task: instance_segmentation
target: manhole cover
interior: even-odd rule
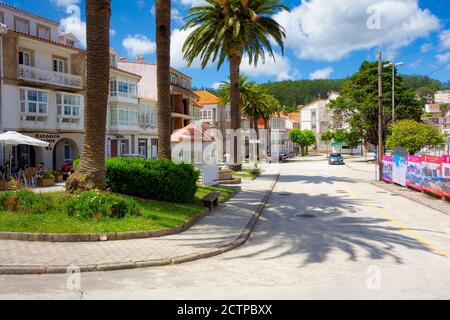
[[[399,196],[396,194],[390,194],[390,196],[395,197]]]
[[[311,214],[297,214],[297,217],[308,219],[316,218],[316,216]]]
[[[281,193],[278,195],[283,196],[289,196],[292,194],[286,193]]]

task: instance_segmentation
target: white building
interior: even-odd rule
[[[450,104],[450,90],[442,90],[444,91],[439,91],[435,93],[435,99],[434,97],[435,103],[444,104]]]
[[[77,47],[77,40],[72,35],[60,36],[58,23],[0,3],[0,21],[8,26],[8,32],[3,38],[2,59],[3,73],[1,113],[3,131],[16,131],[49,142],[50,146],[45,149],[26,146],[10,147],[5,150],[8,156],[12,154],[17,164],[34,166],[41,161],[49,168],[60,168],[66,163],[80,156],[83,140],[83,120],[86,53]]]
[[[197,118],[193,114],[198,112],[199,106],[194,104],[194,99],[199,99],[192,90],[192,79],[188,76],[174,69],[171,69],[171,107],[172,111],[171,130],[172,132],[176,130],[184,128]],[[157,101],[157,68],[156,64],[145,62],[142,57],[138,57],[138,60],[133,62],[122,58],[117,62],[118,68],[140,76],[141,79],[138,84],[139,96],[147,100],[153,101]]]
[[[201,107],[198,120],[202,127],[202,128],[206,130],[211,128],[222,129],[227,129],[231,128],[231,110],[230,105],[222,106],[220,104],[220,99],[213,94],[205,90],[198,91],[193,91],[199,98],[197,102]]]
[[[328,148],[327,144],[321,141],[320,136],[322,132],[326,132],[332,124],[332,119],[331,114],[327,106],[333,100],[339,97],[339,93],[335,92],[331,92],[327,99],[318,98],[315,100],[307,104],[302,108],[300,110],[300,130],[309,130],[313,131],[316,135],[317,142],[315,148],[321,150]]]

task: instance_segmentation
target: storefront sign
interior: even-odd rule
[[[450,156],[443,156],[442,171],[442,176],[443,194],[448,197],[450,197]]]
[[[49,143],[49,146],[45,149],[49,150],[53,150],[53,149],[55,145],[61,138],[62,137],[58,134],[44,133],[37,133],[36,135],[35,133],[35,138],[43,141]]]
[[[383,156],[383,162],[382,160],[383,166],[382,175],[382,179],[387,182],[392,183],[393,181],[393,158],[389,156]]]
[[[406,185],[410,187],[419,191],[423,190],[422,189],[422,178],[421,171],[422,167],[421,162],[422,162],[422,158],[417,156],[412,156],[408,155],[406,159],[407,159]]]
[[[430,156],[423,156],[422,161],[422,176],[423,180],[422,185],[422,189],[431,193],[441,196],[443,195],[442,184],[442,157]]]

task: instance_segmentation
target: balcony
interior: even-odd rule
[[[82,90],[83,84],[82,77],[70,74],[62,73],[46,70],[36,68],[24,65],[18,65],[18,69],[17,74],[19,80],[29,81],[37,83],[57,86],[66,88]]]
[[[80,117],[76,116],[59,115],[57,119],[57,126],[59,130],[78,131],[82,131],[83,129],[83,124]]]

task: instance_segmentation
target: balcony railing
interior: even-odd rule
[[[18,65],[18,79],[21,80],[30,81],[69,88],[76,89],[82,89],[83,86],[82,81],[82,77],[70,74],[65,73],[61,73],[47,70],[40,69],[24,65]]]

